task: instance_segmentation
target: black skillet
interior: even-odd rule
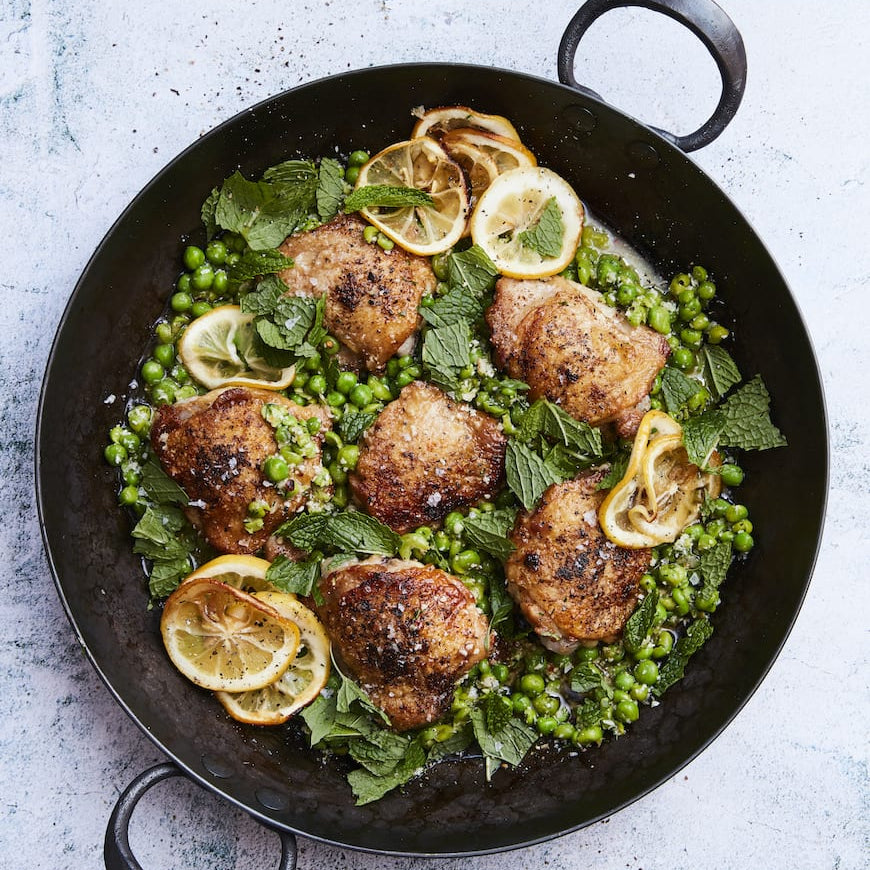
[[[571,21],[559,49],[559,84],[505,70],[459,65],[400,65],[337,75],[276,96],[226,122],[191,146],[153,179],[116,222],[89,262],[66,309],[50,356],[39,407],[36,466],[39,509],[46,548],[61,599],[82,645],[119,704],[175,764],[160,765],[139,777],[118,803],[106,836],[105,862],[109,868],[138,868],[127,841],[127,821],[140,795],[155,782],[181,771],[282,833],[282,867],[295,866],[295,833],[344,847],[403,855],[468,855],[503,850],[549,839],[612,814],[670,777],[703,749],[739,711],[767,672],[789,633],[809,581],[820,537],[827,485],[826,421],[819,376],[807,332],[783,278],[760,240],[728,198],[682,151],[702,147],[720,134],[740,104],[746,69],[742,40],[728,17],[709,0],[591,0]],[[231,722],[209,694],[192,688],[165,656],[158,630],[159,610],[148,611],[140,565],[131,552],[127,518],[116,508],[114,473],[100,461],[106,433],[119,420],[139,353],[176,277],[183,239],[200,237],[199,206],[213,185],[238,167],[248,177],[293,154],[315,156],[365,145],[375,149],[408,136],[411,107],[462,104],[510,117],[541,162],[569,180],[592,211],[665,273],[702,262],[713,274],[737,326],[731,349],[745,375],[761,373],[772,395],[775,419],[788,438],[789,448],[745,456],[746,481],[740,491],[760,532],[752,556],[729,575],[724,604],[714,616],[715,634],[660,706],[646,711],[627,737],[580,755],[552,750],[535,754],[518,770],[499,771],[487,785],[479,759],[445,761],[403,789],[365,807],[355,807],[340,762],[310,751],[296,728],[258,730]],[[628,4],[658,10],[683,23],[701,38],[719,65],[724,91],[713,118],[689,137],[677,137],[642,126],[573,81],[573,57],[585,29],[605,11]]]

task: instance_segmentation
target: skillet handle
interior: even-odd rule
[[[718,104],[711,117],[697,130],[685,136],[679,136],[657,128],[653,128],[682,150],[688,152],[704,147],[719,136],[734,116],[741,102],[745,90],[747,70],[746,53],[741,35],[729,17],[713,0],[587,0],[568,24],[560,44],[557,58],[558,74],[561,82],[597,99],[602,99],[597,93],[579,84],[574,75],[574,60],[581,39],[593,22],[606,12],[619,8],[637,6],[664,14],[688,28],[703,42],[717,64],[722,80],[722,91]]]
[[[170,777],[177,776],[185,776],[184,772],[172,762],[166,762],[155,766],[145,771],[135,778],[119,798],[111,815],[107,828],[104,847],[104,859],[106,870],[144,870],[133,855],[129,843],[129,823],[133,812],[138,802],[151,787]],[[281,839],[282,851],[279,870],[296,870],[297,851],[296,839],[293,834],[280,830],[275,830]]]

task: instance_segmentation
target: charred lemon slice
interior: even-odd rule
[[[469,205],[467,185],[462,169],[434,139],[422,137],[392,145],[380,152],[361,168],[356,188],[373,185],[416,188],[429,194],[433,204],[397,207],[369,207],[361,210],[362,215],[395,243],[410,253],[426,256],[446,251],[463,236]]]
[[[299,630],[295,623],[283,616],[269,604],[215,579],[202,578],[185,581],[166,601],[161,621],[161,633],[169,657],[178,669],[195,684],[213,691],[249,691],[261,688],[278,679],[292,663],[299,647]]]
[[[599,509],[599,522],[606,536],[618,546],[631,549],[647,548],[674,541],[684,529],[698,519],[705,498],[718,496],[722,487],[719,475],[705,473],[689,461],[683,444],[681,426],[669,416],[659,411],[650,411],[644,416],[636,435],[628,468],[622,480],[613,487]]]
[[[274,591],[275,587],[266,579],[266,573],[271,563],[263,559],[251,556],[230,554],[218,557],[204,564],[186,578],[187,581],[206,578],[220,581],[250,594],[263,591]]]
[[[493,161],[499,174],[518,168],[533,167],[537,165],[536,157],[520,141],[488,132],[464,128],[460,128],[444,135],[440,140],[442,145],[449,154],[456,159],[455,155],[468,147],[472,147],[482,152]]]
[[[416,113],[419,119],[413,129],[411,137],[415,138],[426,135],[438,137],[456,128],[470,128],[486,131],[519,141],[519,135],[510,121],[506,117],[481,113],[464,106],[452,106],[448,107],[439,107]]]
[[[219,692],[215,695],[233,718],[249,724],[264,725],[277,725],[286,721],[300,709],[315,699],[328,680],[330,668],[330,642],[322,625],[313,612],[298,601],[294,595],[278,592],[260,592],[254,596],[273,607],[283,616],[294,621],[300,631],[300,646],[291,665],[278,680],[261,689],[239,693]]]
[[[214,309],[192,321],[185,330],[178,344],[178,354],[191,377],[208,389],[232,386],[248,386],[274,390],[286,389],[295,377],[295,366],[276,368],[265,361],[258,351],[253,315],[242,312],[240,306],[226,305]]]

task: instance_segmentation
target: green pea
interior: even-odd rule
[[[143,380],[149,384],[154,384],[158,382],[164,377],[165,373],[164,367],[155,359],[148,359],[142,366],[141,372]]]
[[[707,281],[708,276],[708,272],[703,266],[697,265],[692,268],[691,274],[694,279],[699,282]]]
[[[404,373],[411,376],[415,378],[415,379],[421,377],[422,373],[421,367],[418,364],[414,363],[404,370]]]
[[[409,385],[415,380],[414,376],[405,371],[399,373],[395,379],[395,383],[398,388],[401,389]]]
[[[707,551],[713,548],[716,544],[716,538],[707,533],[703,533],[698,539],[696,543],[696,549],[701,552]]]
[[[444,529],[450,536],[457,537],[461,534],[464,528],[464,518],[463,514],[457,511],[452,511],[444,519]]]
[[[719,594],[717,590],[713,589],[707,591],[702,590],[695,596],[695,606],[699,611],[711,613],[714,612],[719,602]]]
[[[129,457],[126,449],[122,444],[112,443],[107,446],[104,451],[104,456],[107,462],[111,465],[118,467]]]
[[[354,372],[348,371],[342,371],[337,378],[336,383],[336,389],[340,392],[345,395],[349,394],[351,390],[355,387],[358,381],[358,377]]]
[[[713,537],[717,537],[726,527],[726,521],[721,518],[709,521],[705,528],[707,534]]]
[[[632,699],[636,701],[644,701],[648,698],[650,691],[648,686],[636,682],[629,691],[629,694]]]
[[[479,407],[488,414],[499,417],[503,416],[506,412],[506,408],[493,399],[487,394],[483,394],[480,398]]]
[[[657,332],[661,334],[666,334],[670,332],[671,327],[670,314],[666,308],[662,306],[655,306],[649,310],[647,317],[649,326]]]
[[[174,312],[185,312],[189,310],[193,304],[193,300],[190,294],[184,290],[174,293],[170,300],[170,306]]]
[[[345,180],[352,185],[356,184],[360,173],[360,166],[348,166],[344,174]]]
[[[241,255],[237,252],[228,253],[226,260],[225,265],[230,268],[235,266],[239,263],[241,259]]]
[[[340,342],[333,336],[329,335],[324,338],[321,344],[321,347],[328,356],[334,356],[340,351]]]
[[[137,486],[132,485],[128,485],[121,490],[118,497],[119,503],[123,506],[133,506],[139,499],[139,490]]]
[[[659,577],[666,583],[671,586],[678,586],[686,582],[687,576],[687,572],[685,567],[676,563],[667,563],[659,566],[658,571]]]
[[[553,736],[557,739],[569,741],[573,739],[576,733],[576,729],[575,726],[568,722],[560,722],[553,732]]]
[[[449,254],[445,252],[434,255],[431,259],[431,266],[436,278],[440,281],[447,281],[449,274]]]
[[[620,671],[616,676],[614,680],[616,687],[624,691],[628,691],[635,682],[633,675],[627,671]]]
[[[532,704],[531,698],[527,695],[519,693],[514,693],[511,697],[511,702],[514,712],[521,713],[531,708]]]
[[[678,312],[679,317],[682,321],[687,322],[691,321],[701,310],[701,301],[694,297],[686,303],[680,305]]]
[[[545,686],[545,680],[539,673],[525,673],[520,680],[520,688],[523,693],[532,696],[537,696],[544,692]]]
[[[135,454],[141,449],[141,440],[134,432],[127,430],[123,430],[116,442],[120,444],[131,454]]]
[[[658,679],[659,675],[659,670],[657,665],[654,661],[646,660],[638,663],[634,670],[634,676],[638,683],[646,685],[654,685]]]
[[[394,241],[387,236],[380,232],[377,239],[377,244],[380,248],[386,252],[393,250],[395,245]]]
[[[690,276],[684,273],[680,273],[673,278],[669,286],[670,293],[674,296],[679,297],[680,294],[692,288],[692,281]]]
[[[559,698],[549,694],[541,693],[536,696],[533,700],[533,706],[536,712],[542,716],[552,716],[556,713],[560,706]]]
[[[439,531],[435,533],[433,540],[433,547],[440,552],[444,552],[448,551],[451,543],[450,538],[444,531]]]
[[[191,278],[191,284],[193,289],[199,291],[204,291],[211,288],[214,278],[214,269],[210,263],[205,262],[194,269]]]
[[[601,727],[597,725],[594,725],[589,727],[577,730],[572,741],[577,745],[582,745],[600,744],[603,739],[603,733]]]
[[[212,306],[206,301],[196,301],[191,308],[191,313],[194,318],[202,316],[212,310]]]
[[[615,663],[621,661],[625,655],[625,649],[619,644],[610,644],[604,646],[601,651],[603,657],[606,661]]]
[[[733,542],[734,536],[734,532],[729,529],[724,529],[718,536],[720,541],[725,542]]]
[[[632,303],[637,296],[639,289],[636,285],[630,284],[621,284],[619,289],[617,292],[617,301],[620,305],[627,306]]]
[[[382,402],[388,402],[393,398],[389,388],[381,379],[371,374],[366,382],[372,392],[373,398]]]
[[[176,283],[176,289],[182,293],[189,293],[191,288],[191,277],[190,273],[186,272],[180,275]]]
[[[359,457],[359,447],[353,444],[349,444],[339,448],[337,460],[340,466],[347,470],[354,470],[357,465]]]
[[[541,649],[530,649],[525,653],[524,658],[525,669],[528,673],[539,672],[545,670],[547,663],[546,653]]]
[[[581,647],[575,652],[574,657],[577,662],[587,662],[597,660],[599,653],[597,646],[591,646],[589,647]]]
[[[366,243],[373,244],[376,242],[379,234],[378,228],[372,225],[367,225],[363,231],[363,238]]]
[[[559,724],[557,719],[552,716],[541,716],[537,721],[536,726],[539,733],[544,736],[554,733]]]
[[[696,411],[702,408],[710,398],[710,394],[706,388],[701,388],[697,393],[690,397],[687,403],[688,407],[691,411]]]
[[[697,289],[698,296],[704,301],[708,301],[714,298],[716,294],[716,286],[712,281],[702,280]]]
[[[349,396],[350,402],[358,408],[362,408],[371,403],[373,396],[372,390],[366,384],[358,384],[350,390]]]
[[[680,333],[680,340],[687,346],[693,348],[699,348],[702,341],[702,334],[700,331],[688,328],[684,328]]]
[[[707,334],[707,339],[709,343],[715,345],[720,343],[729,336],[729,329],[717,324],[710,328]]]
[[[327,405],[333,408],[339,408],[345,405],[347,398],[337,391],[329,391],[325,397]]]
[[[152,417],[152,411],[149,406],[140,404],[131,408],[127,415],[128,424],[132,430],[141,436],[147,435],[150,429]]]
[[[171,344],[159,344],[155,346],[153,353],[155,359],[165,368],[169,368],[174,364],[175,358],[175,346]]]
[[[695,357],[691,349],[684,347],[678,347],[673,353],[672,357],[674,362],[679,369],[683,371],[688,371],[695,367]]]
[[[492,665],[492,674],[501,684],[505,684],[508,680],[510,676],[510,669],[505,663],[497,663]]]
[[[304,365],[305,370],[312,372],[317,372],[321,369],[322,359],[319,353],[318,353],[313,356],[306,358]]]
[[[660,630],[656,638],[656,646],[654,647],[652,657],[657,659],[663,657],[669,653],[673,647],[674,641],[673,635],[668,630]]]
[[[121,466],[123,481],[128,485],[138,485],[141,481],[141,473],[138,466],[135,462],[128,461]]]
[[[730,487],[739,486],[743,481],[744,477],[744,473],[740,467],[731,463],[725,463],[720,468],[720,476],[724,484]]]
[[[731,530],[736,534],[744,533],[751,534],[753,530],[753,523],[748,519],[743,519],[736,522],[731,526]],[[124,443],[126,444],[122,439],[120,443]]]
[[[733,504],[728,506],[725,512],[725,519],[730,523],[736,523],[747,518],[748,516],[748,510],[746,506],[741,504]],[[735,531],[739,531],[737,528]]]
[[[621,701],[617,704],[616,711],[616,718],[623,722],[628,723],[636,721],[639,717],[639,710],[637,702],[629,698]]]
[[[288,464],[284,458],[278,455],[274,455],[267,458],[263,465],[263,472],[268,480],[274,483],[278,483],[286,480],[289,476],[289,469]]]
[[[222,295],[226,293],[229,279],[226,271],[222,269],[215,270],[212,286],[212,291],[218,295]]]
[[[655,577],[650,574],[644,574],[638,583],[645,592],[649,592],[656,588],[656,582]]]
[[[471,568],[480,566],[481,560],[479,553],[471,549],[460,551],[451,561],[451,570],[457,574],[466,574]]]
[[[309,394],[313,396],[319,396],[326,392],[327,386],[325,377],[321,375],[312,375],[308,380],[306,387]]]
[[[709,317],[705,314],[702,313],[693,318],[690,324],[691,328],[702,332],[707,330],[710,325]]]
[[[689,601],[684,590],[681,588],[676,588],[673,591],[671,596],[675,605],[675,611],[678,615],[683,616],[689,612],[690,606]]]
[[[190,245],[185,248],[182,258],[185,266],[188,270],[193,271],[205,263],[205,255],[202,249],[196,246]]]
[[[738,552],[743,553],[749,552],[754,547],[754,540],[748,532],[740,532],[735,534],[733,544],[734,549]]]
[[[225,243],[221,240],[216,239],[208,243],[205,252],[205,258],[214,265],[219,266],[225,263],[228,251]]]
[[[348,157],[348,164],[351,166],[363,166],[369,159],[369,153],[364,150],[353,150]]]

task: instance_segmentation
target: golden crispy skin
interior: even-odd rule
[[[360,355],[369,371],[381,371],[387,362],[420,326],[418,307],[423,295],[434,291],[436,280],[428,260],[412,255],[397,247],[387,253],[376,244],[365,243],[362,234],[368,223],[356,216],[341,215],[328,223],[311,231],[290,236],[279,249],[294,260],[295,266],[279,273],[293,295],[320,297],[326,293],[324,324],[344,345]]]
[[[457,681],[485,656],[489,629],[487,620],[474,603],[474,597],[459,579],[437,568],[412,561],[379,558],[345,564],[325,574],[320,584],[325,602],[316,610],[348,670],[389,718],[394,729],[402,731],[423,726],[441,717],[449,708]]]
[[[561,652],[571,652],[582,641],[613,640],[621,633],[636,604],[639,594],[639,580],[650,564],[651,552],[647,550],[630,550],[618,547],[605,537],[599,526],[597,512],[606,493],[594,490],[603,472],[590,472],[570,481],[549,487],[536,511],[520,513],[510,537],[516,548],[506,563],[505,570],[509,591],[546,647]]]
[[[631,412],[649,392],[656,374],[664,365],[670,351],[665,338],[646,326],[632,327],[620,312],[606,305],[599,293],[560,277],[520,281],[502,277],[497,283],[494,301],[487,313],[498,365],[505,367],[511,375],[529,384],[531,399],[545,397],[560,405],[573,416],[596,425],[625,419],[635,430],[638,417]]]
[[[490,497],[498,490],[504,472],[505,438],[498,423],[492,418],[452,399],[436,387],[417,381],[403,388],[399,397],[387,406],[363,437],[357,468],[349,480],[355,497],[375,517],[397,531],[404,532],[419,525],[437,523],[451,511]]]
[[[225,553],[251,554],[260,549],[275,529],[303,505],[307,497],[306,491],[287,499],[265,480],[261,467],[267,457],[277,452],[274,430],[262,417],[261,410],[265,403],[284,404],[300,421],[315,417],[321,420],[321,433],[314,437],[319,446],[324,431],[332,425],[327,409],[314,405],[302,407],[274,392],[246,387],[221,389],[158,409],[151,432],[152,447],[164,470],[184,488],[190,500],[186,513],[191,522],[212,546]],[[261,530],[249,534],[244,527],[248,504],[256,498],[271,505]],[[292,477],[306,489],[321,465],[319,452],[293,469]]]

